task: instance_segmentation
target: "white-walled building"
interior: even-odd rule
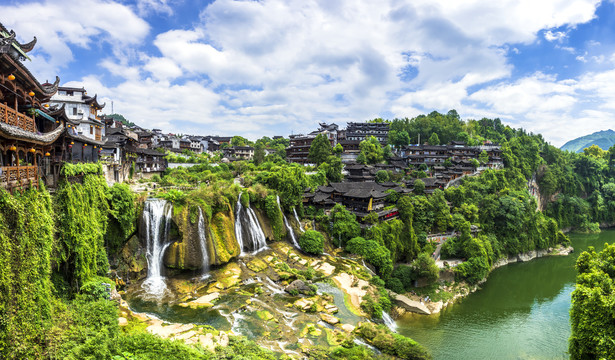
[[[84,88],[58,87],[58,91],[51,98],[49,102],[50,106],[64,107],[69,123],[73,125],[75,130],[78,134],[100,142],[105,135],[105,126],[98,115],[98,111],[102,110],[105,106],[104,102],[102,105],[97,102],[97,96],[90,97]]]

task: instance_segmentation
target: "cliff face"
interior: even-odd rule
[[[231,207],[224,211],[213,214],[211,222],[204,218],[205,224],[204,229],[209,260],[209,264],[203,264],[203,255],[201,247],[198,223],[198,207],[190,208],[184,207],[175,210],[173,214],[173,222],[177,227],[177,234],[170,239],[173,243],[168,248],[164,257],[164,266],[181,270],[196,270],[201,268],[205,265],[223,265],[241,253],[236,238],[234,228],[235,219]]]

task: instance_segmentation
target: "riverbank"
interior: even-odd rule
[[[415,291],[404,294],[396,294],[391,291],[391,297],[395,302],[391,314],[394,319],[398,318],[409,312],[424,315],[432,315],[440,313],[443,309],[463,298],[479,290],[483,284],[487,281],[488,277],[484,279],[476,285],[471,285],[465,282],[455,282],[453,268],[445,268],[440,273],[440,278],[433,287],[417,288]],[[503,258],[494,263],[491,268],[491,271],[503,266],[514,263],[531,261],[537,258],[548,256],[567,256],[575,250],[572,246],[565,247],[561,245],[555,248],[540,249]],[[455,266],[459,264],[455,262]]]

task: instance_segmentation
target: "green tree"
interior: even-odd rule
[[[318,134],[312,142],[309,152],[308,157],[309,160],[317,165],[319,165],[326,161],[332,153],[332,148],[330,142],[328,138],[325,134]]]
[[[341,247],[349,240],[354,237],[359,236],[360,232],[360,226],[356,219],[355,215],[347,210],[342,204],[336,204],[332,209],[329,216],[329,220],[331,224],[330,233],[334,243]]]
[[[397,146],[401,146],[408,145],[410,142],[410,138],[408,132],[404,130],[399,131],[395,130],[391,130],[389,133],[388,139],[390,144]]]
[[[252,145],[252,142],[245,138],[240,136],[234,136],[231,140],[230,144],[232,145],[230,146],[247,146]]]
[[[379,170],[376,174],[376,182],[383,183],[381,182],[386,182],[390,180],[389,173],[385,170]]]
[[[480,164],[484,165],[484,164],[488,163],[489,159],[489,156],[485,150],[483,150],[479,155],[478,159],[480,163]]]
[[[439,275],[439,269],[436,264],[434,259],[428,254],[423,252],[419,254],[417,258],[412,262],[411,267],[416,276],[417,279],[425,279],[429,283],[433,283],[438,279]]]
[[[259,144],[258,143],[255,147],[254,153],[253,160],[256,165],[259,165],[264,161],[265,157],[265,151],[263,145]]]
[[[428,144],[431,145],[440,145],[440,140],[437,133],[434,132],[430,137],[428,140]]]
[[[375,164],[380,163],[384,161],[384,151],[380,143],[374,136],[370,136],[359,144],[360,152],[357,161],[364,164]]]
[[[420,248],[418,244],[418,240],[413,226],[414,212],[414,207],[409,196],[401,196],[397,202],[397,207],[399,212],[399,216],[404,225],[404,230],[401,235],[402,243],[406,244],[404,254],[407,260],[414,259],[419,252]]]
[[[343,178],[342,172],[343,166],[341,160],[338,156],[334,155],[330,155],[325,162],[324,162],[319,166],[319,170],[323,171],[326,177],[329,182],[340,182]]]
[[[413,190],[414,194],[420,195],[424,194],[425,190],[425,185],[423,181],[419,179],[416,179],[414,182],[414,186]]]
[[[301,236],[299,240],[299,245],[303,251],[307,252],[307,253],[319,255],[323,253],[324,249],[324,239],[323,235],[319,232],[314,230],[306,230]]]
[[[615,315],[613,308],[615,301],[615,245],[606,244],[601,253],[596,253],[593,247],[582,253],[577,260],[576,267],[578,273],[576,281],[576,288],[572,294],[572,303],[570,314],[572,332],[569,342],[570,359],[610,359],[615,353]]]

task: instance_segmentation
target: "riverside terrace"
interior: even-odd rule
[[[389,182],[380,184],[375,182],[341,182],[337,183],[331,183],[330,186],[320,186],[313,192],[308,188],[303,196],[303,201],[305,206],[314,206],[328,210],[338,203],[343,205],[350,211],[356,215],[360,220],[372,212],[376,212],[380,220],[387,220],[395,218],[399,215],[396,207],[387,204],[386,199],[389,190],[403,194],[411,192],[413,190],[402,187],[395,183]]]

